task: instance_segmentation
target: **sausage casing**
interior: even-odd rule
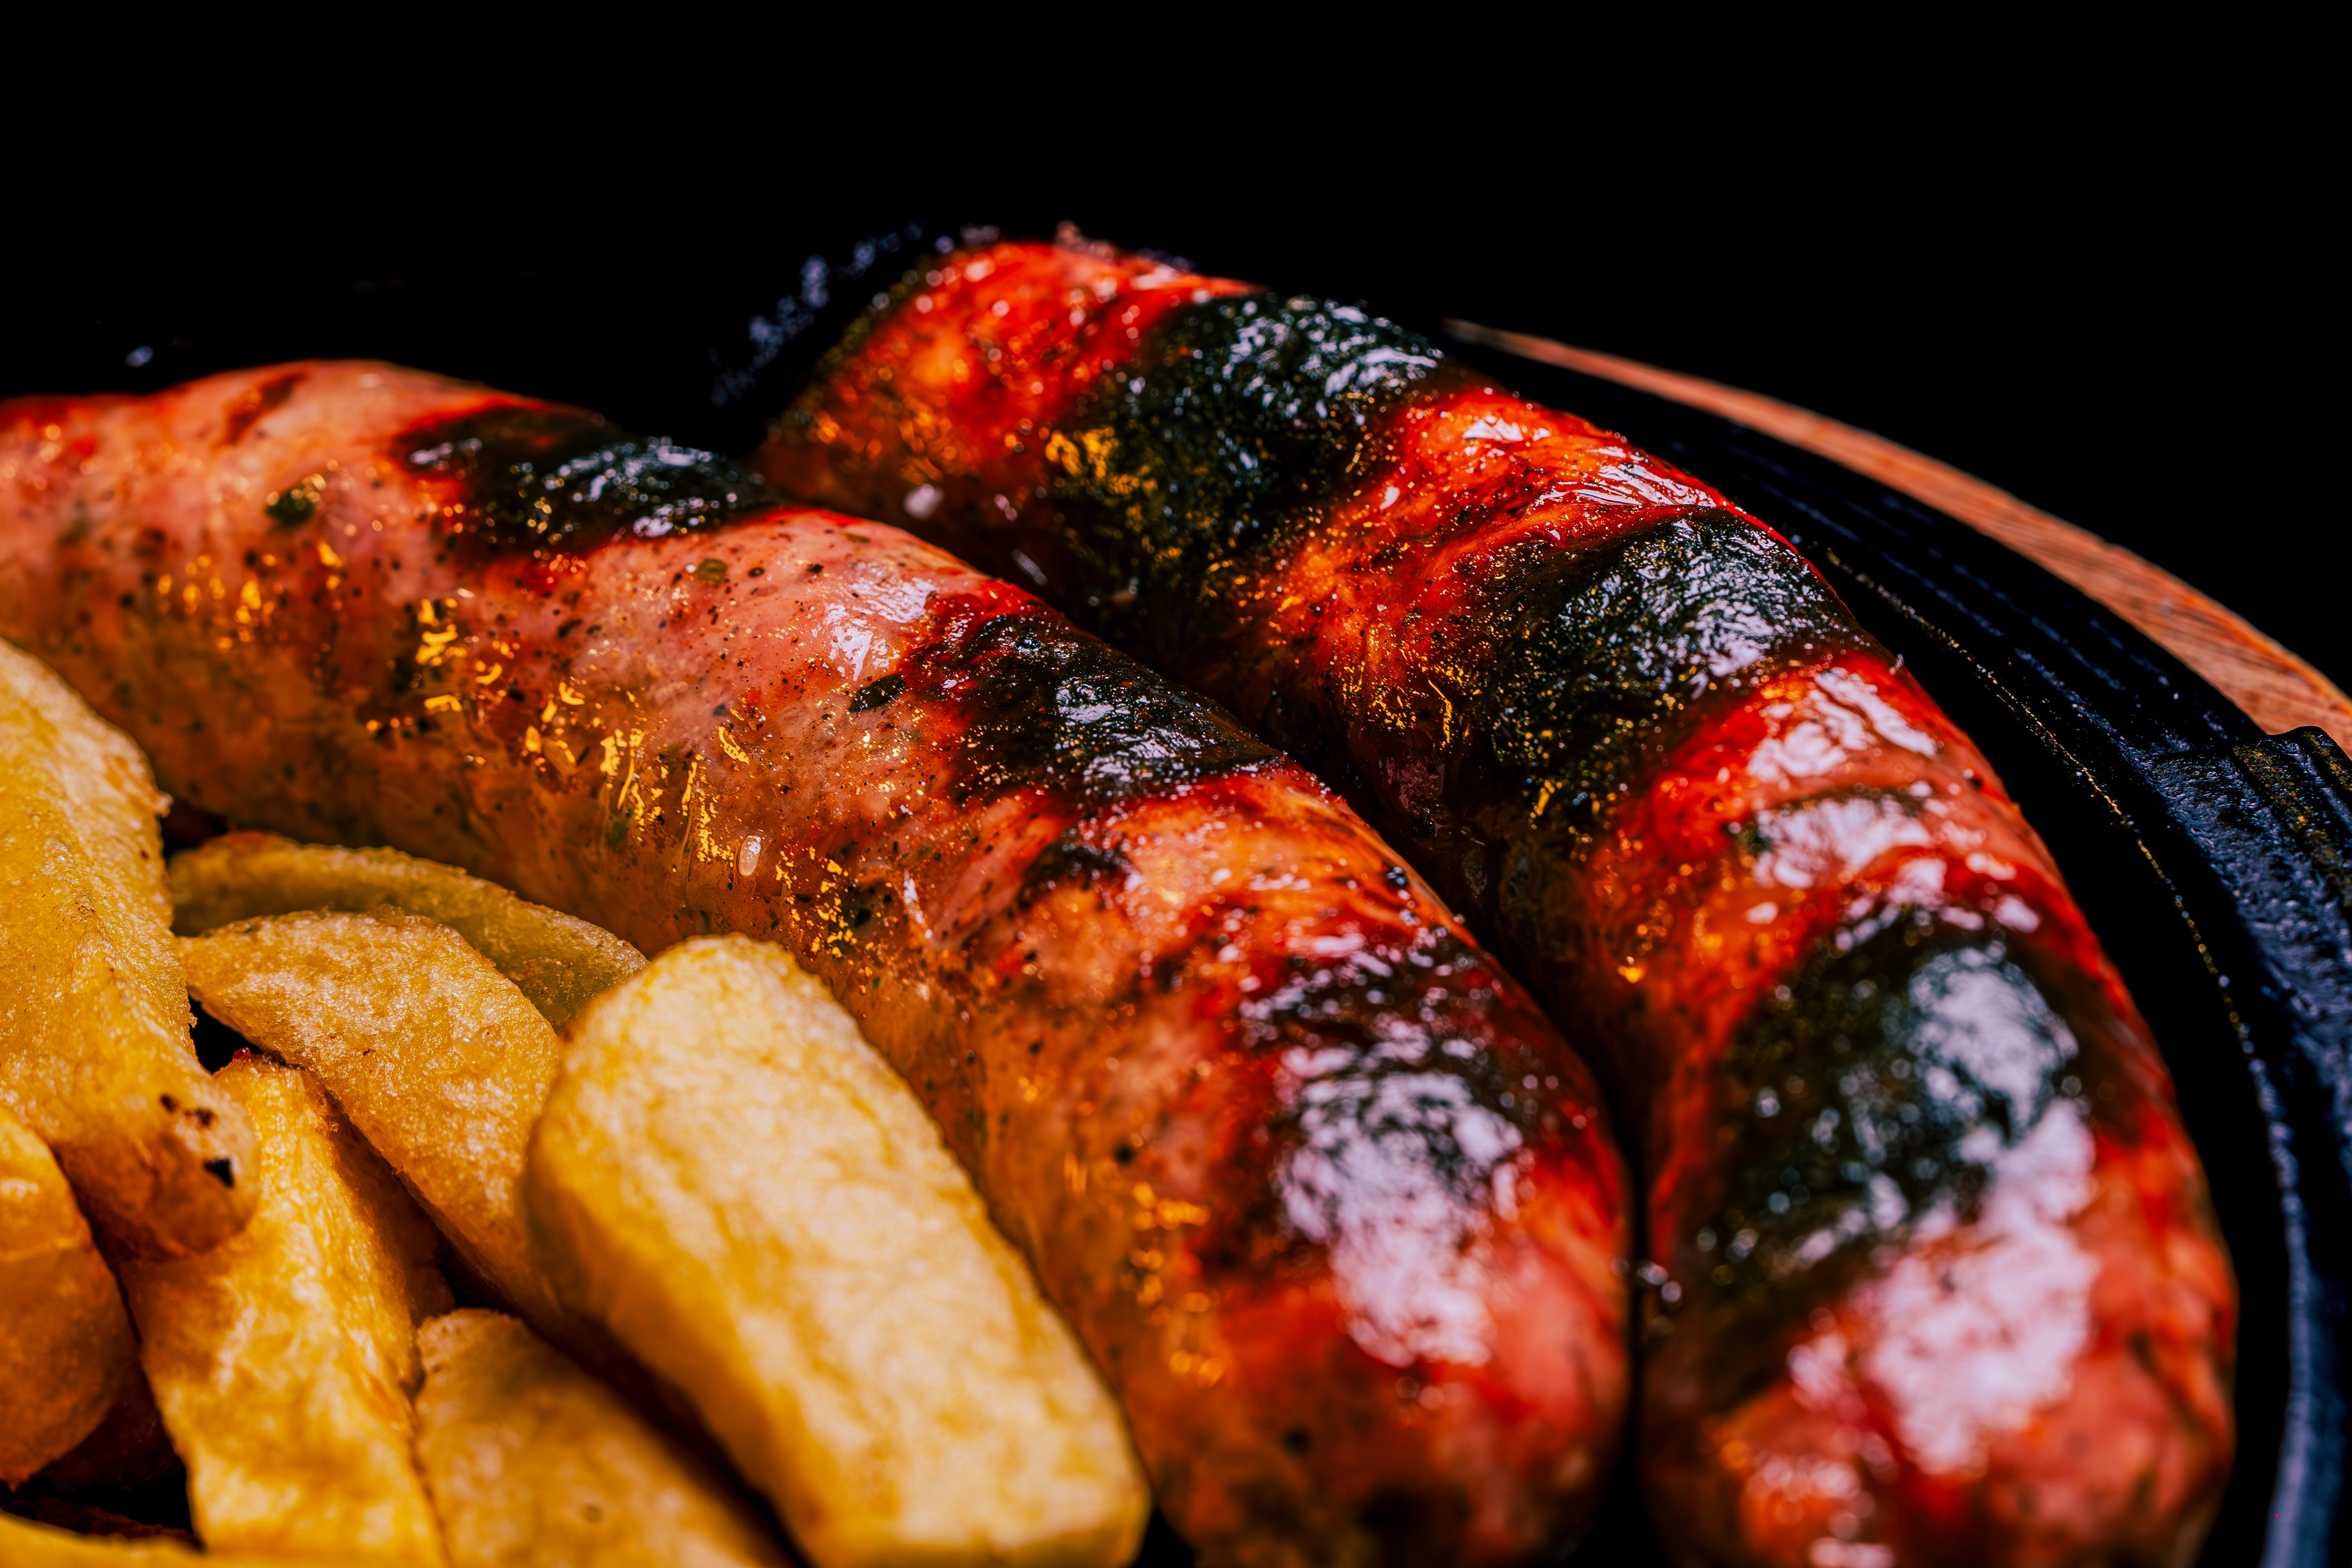
[[[1512,396],[1393,324],[1325,300],[1278,298],[1084,243],[1000,245],[940,258],[908,279],[827,361],[754,462],[795,495],[907,523],[1029,583],[1122,646],[1213,696],[1353,798],[1528,981],[1612,1079],[1646,1169],[1650,1250],[1643,1463],[1654,1518],[1679,1555],[1713,1563],[2174,1562],[2195,1551],[2231,1458],[2235,1285],[2154,1043],[2047,855],[1981,756],[1787,542],[1710,489],[1580,419]]]
[[[835,990],[929,1106],[1003,1225],[1118,1391],[1165,1511],[1214,1561],[1517,1561],[1582,1522],[1609,1468],[1625,1400],[1625,1190],[1589,1075],[1553,1026],[1347,805],[1213,705],[1141,669],[1034,600],[893,529],[775,505],[756,479],[704,453],[627,437],[588,416],[377,364],[304,363],[213,378],[146,399],[32,400],[0,408],[0,631],[38,652],[142,742],[176,794],[241,823],[329,842],[383,843],[466,867],[656,951],[688,934],[728,930],[784,942]]]

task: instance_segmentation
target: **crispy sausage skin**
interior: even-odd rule
[[[1625,1187],[1589,1074],[1555,1028],[1345,804],[1205,701],[1143,670],[1033,599],[893,529],[776,505],[757,479],[706,454],[628,437],[588,416],[379,364],[306,363],[217,377],[146,399],[32,400],[0,407],[0,632],[38,652],[147,748],[171,790],[241,823],[330,841],[388,844],[463,865],[656,950],[688,934],[727,929],[782,941],[824,977],[914,1086],[1121,1396],[1166,1511],[1212,1562],[1519,1562],[1581,1525],[1610,1468],[1627,1387]]]
[[[1388,322],[1319,300],[1277,299],[1078,242],[961,252],[913,275],[834,353],[754,462],[793,494],[907,524],[1033,584],[1116,642],[1218,699],[1352,797],[1475,924],[1603,1067],[1647,1168],[1643,1480],[1668,1543],[1685,1562],[1773,1564],[2178,1563],[2195,1552],[2231,1458],[2235,1284],[2153,1042],[2044,851],[1980,756],[1786,542],[1710,489],[1576,418],[1511,397]]]

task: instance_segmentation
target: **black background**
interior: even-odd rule
[[[403,17],[404,58],[386,68],[387,39],[300,39],[282,60],[218,75],[159,51],[90,85],[0,151],[0,394],[153,389],[215,370],[299,355],[373,354],[596,407],[632,426],[740,450],[790,389],[791,353],[743,404],[712,406],[713,374],[748,354],[747,323],[798,290],[803,260],[907,222],[1045,234],[1059,222],[1281,288],[1352,298],[1411,321],[1451,316],[1559,339],[1769,394],[1894,437],[2137,551],[2212,594],[2349,686],[2352,644],[2336,547],[2341,501],[2340,85],[2314,79],[2336,52],[2263,17],[2191,18],[2176,33],[2066,37],[1985,10],[1861,37],[1669,37],[1626,40],[1423,8],[1412,30],[1297,37],[1279,60],[1249,26],[1185,15],[1144,46],[1067,28],[1079,63],[977,48],[898,14],[871,13],[851,42],[633,24],[562,51]],[[61,58],[25,49],[11,63],[20,105]],[[1045,25],[974,14],[968,32]]]
[[[1360,300],[1408,321],[1451,316],[1559,339],[1766,393],[1873,430],[1973,473],[2171,569],[2351,686],[2352,637],[2330,552],[2342,523],[2337,377],[2342,337],[2327,121],[2291,79],[2294,39],[2179,39],[2152,55],[2086,46],[1963,83],[1910,74],[1947,41],[1920,37],[1877,67],[1791,76],[1717,63],[1706,81],[1643,85],[1644,57],[1597,92],[1590,68],[1482,81],[1435,70],[1402,107],[1397,59],[1226,93],[1039,94],[1054,72],[987,76],[985,93],[859,89],[818,101],[746,89],[757,68],[700,101],[677,80],[645,112],[493,93],[465,113],[372,139],[312,96],[257,155],[234,113],[188,112],[173,155],[154,167],[75,166],[71,149],[18,190],[5,250],[0,394],[153,388],[222,368],[300,355],[376,355],[595,407],[629,426],[740,451],[784,396],[812,342],[730,409],[710,406],[714,361],[742,362],[748,322],[797,290],[803,260],[908,222],[1045,235],[1058,223],[1279,288]],[[1313,93],[1343,95],[1310,112],[1258,107]]]

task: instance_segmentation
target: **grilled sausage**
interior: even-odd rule
[[[1212,705],[1144,671],[1029,596],[892,529],[775,505],[757,479],[704,453],[628,437],[588,416],[377,364],[308,363],[217,377],[146,399],[36,400],[0,407],[0,632],[38,651],[145,746],[173,792],[238,822],[328,841],[389,844],[469,868],[656,950],[688,934],[727,929],[784,942],[834,988],[912,1085],[1121,1396],[1167,1514],[1213,1562],[1517,1562],[1581,1524],[1609,1468],[1626,1396],[1624,1187],[1587,1071],[1536,1006],[1346,805]]]
[[[1669,1545],[1685,1562],[1784,1564],[2179,1563],[2216,1509],[2231,1453],[2234,1282],[2152,1040],[2043,849],[1979,753],[1782,539],[1707,488],[1580,420],[1510,396],[1389,322],[1320,300],[1275,298],[1082,243],[998,246],[940,259],[876,309],[780,423],[755,465],[800,497],[898,521],[1024,579],[1122,646],[1211,694],[1347,793],[1472,921],[1596,1057],[1647,1169],[1643,1482]]]

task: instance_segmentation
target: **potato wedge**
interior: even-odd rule
[[[89,1536],[0,1511],[0,1561],[14,1568],[146,1568],[152,1564],[204,1564],[221,1562],[173,1541]]]
[[[156,790],[143,755],[39,661],[0,642],[0,1103],[49,1146],[90,1223],[123,1251],[168,1258],[204,1250],[236,1233],[252,1212],[251,1195],[239,1185],[252,1152],[252,1131],[235,1101],[218,1091],[194,1055],[179,955],[173,945],[157,816],[169,803]]]
[[[85,1535],[0,1512],[0,1563],[10,1568],[299,1568],[305,1564],[329,1565],[349,1561],[340,1553],[300,1555],[201,1552],[170,1539],[133,1539]],[[430,1568],[439,1558],[388,1559],[413,1563],[416,1568]]]
[[[414,1331],[419,1319],[449,1307],[448,1290],[432,1264],[437,1238],[382,1161],[339,1118],[322,1089],[302,1071],[248,1055],[230,1063],[216,1079],[249,1112],[258,1135],[254,1184],[259,1206],[247,1231],[206,1255],[126,1265],[122,1282],[142,1338],[141,1356],[173,1443],[188,1468],[191,1510],[198,1534],[210,1547],[361,1561],[442,1562],[437,1527],[413,1458],[411,1394],[421,1376]]]
[[[533,1260],[518,1191],[530,1131],[560,1066],[561,1046],[554,1031],[517,986],[447,924],[386,908],[373,913],[300,913],[240,921],[182,942],[191,989],[210,1013],[263,1047],[314,1073],[364,1138],[408,1184],[478,1276],[526,1318],[567,1344],[563,1315]]]
[[[90,1436],[136,1375],[136,1345],[119,1290],[59,1169],[46,1145],[8,1111],[0,1109],[0,1485],[16,1487]]]
[[[608,1387],[509,1316],[468,1309],[432,1320],[419,1332],[425,1380],[416,1401],[418,1457],[455,1568],[561,1563],[584,1568],[717,1568],[753,1565],[784,1568],[786,1554],[756,1513],[723,1482]]]
[[[516,984],[559,1030],[594,994],[645,966],[637,949],[597,926],[535,903],[455,868],[385,849],[314,846],[255,832],[224,836],[173,858],[169,870],[176,931],[191,937],[238,920],[304,910],[362,912],[387,905],[448,924]]]
[[[746,1476],[772,1499],[806,1554],[821,1568],[904,1563],[1123,1564],[1134,1554],[1149,1498],[1119,1414],[1093,1368],[988,1215],[915,1097],[863,1039],[853,1019],[779,948],[734,936],[682,942],[593,1004],[572,1026],[565,1063],[531,1143],[524,1195],[547,1268],[567,1302],[602,1320],[639,1358],[685,1394]]]

